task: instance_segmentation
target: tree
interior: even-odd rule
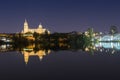
[[[39,33],[34,32],[33,36],[35,39],[36,41],[38,39],[40,35],[39,34]]]
[[[90,38],[91,39],[92,39],[94,32],[93,33],[93,28],[88,28],[88,30],[87,31]]]
[[[118,33],[118,30],[116,26],[111,26],[110,29],[109,34],[113,35],[114,34]]]

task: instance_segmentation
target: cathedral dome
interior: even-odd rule
[[[40,28],[42,29],[43,28],[41,24],[37,27]]]

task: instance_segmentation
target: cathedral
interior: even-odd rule
[[[22,33],[32,32],[31,33],[37,32],[35,33],[43,34],[47,31],[48,34],[50,34],[50,31],[44,28],[43,27],[41,24],[37,27],[39,28],[33,29],[29,28],[29,26],[27,20],[25,20],[24,25],[24,29],[23,27]]]

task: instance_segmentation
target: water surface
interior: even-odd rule
[[[96,44],[95,46],[94,44],[95,49],[93,49],[93,51],[86,49],[85,49],[86,51],[80,49],[76,50],[73,49],[69,50],[56,50],[58,51],[52,50],[39,50],[36,52],[35,52],[31,49],[24,48],[24,50],[22,51],[6,50],[7,47],[1,48],[0,57],[0,78],[5,80],[6,79],[22,79],[20,80],[29,79],[27,80],[31,79],[36,80],[36,79],[47,80],[67,80],[71,79],[74,80],[79,79],[86,80],[90,79],[90,80],[94,79],[95,80],[105,80],[110,79],[115,80],[120,78],[119,76],[120,74],[120,53],[119,48],[115,49],[117,48],[112,44],[112,47],[104,47],[104,45],[108,45],[107,43],[103,45]],[[119,47],[119,43],[118,46],[116,47]]]

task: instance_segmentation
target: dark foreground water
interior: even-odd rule
[[[19,79],[23,80],[27,79],[26,80],[32,79],[33,80],[68,80],[70,79],[75,80],[79,79],[84,80],[106,80],[111,79],[113,80],[120,79],[120,53],[118,52],[114,54],[104,53],[99,52],[95,52],[94,55],[88,52],[76,51],[78,52],[72,51],[60,51],[56,52],[52,52],[48,55],[44,56],[45,57],[41,60],[37,57],[39,56],[33,56],[29,57],[29,61],[27,64],[25,63],[23,54],[19,52],[12,52],[0,53],[0,80],[7,80],[5,79],[11,80],[15,80]]]

